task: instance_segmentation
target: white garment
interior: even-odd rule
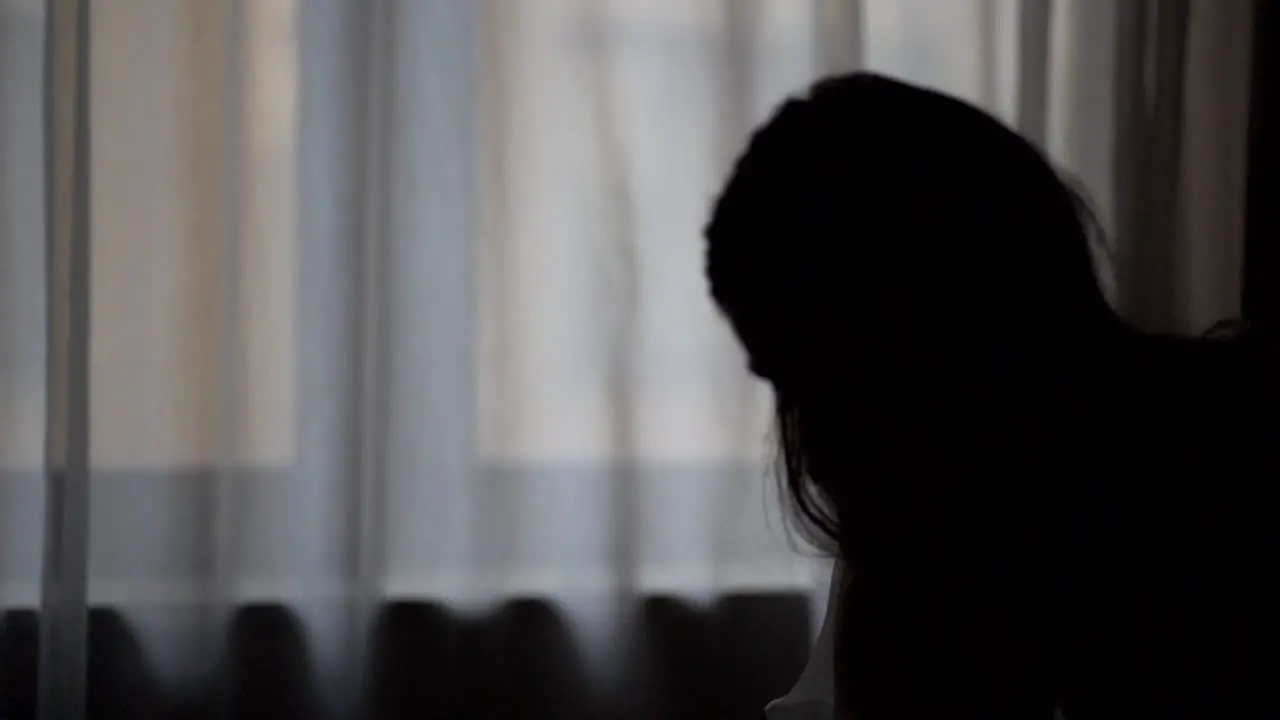
[[[829,588],[826,612],[808,662],[795,685],[788,694],[771,702],[766,708],[766,720],[834,720],[834,628],[840,588],[843,581],[842,565],[837,563],[833,570]]]

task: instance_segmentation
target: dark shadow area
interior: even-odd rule
[[[487,613],[467,617],[432,602],[398,602],[385,605],[373,625],[363,717],[373,720],[594,720],[759,719],[766,702],[786,692],[802,669],[808,652],[809,606],[803,595],[729,596],[707,608],[668,598],[653,598],[640,603],[640,623],[629,643],[640,650],[630,661],[617,660],[625,672],[620,689],[609,696],[593,685],[565,614],[552,602],[539,599],[514,599]],[[305,625],[291,609],[276,605],[253,605],[237,609],[227,631],[227,652],[219,673],[199,688],[165,689],[147,660],[137,634],[121,612],[97,607],[89,615],[87,716],[94,720],[214,720],[237,719],[308,720],[325,717]],[[0,615],[0,719],[36,720],[39,613],[16,611]]]
[[[809,654],[810,605],[806,598],[793,594],[728,595],[717,603],[713,615],[717,627],[715,648],[719,654],[717,667],[721,667],[724,685],[720,690],[725,702],[721,709],[725,718],[758,718],[768,701],[787,693],[806,665]]]
[[[26,610],[4,611],[0,616],[0,717],[10,720],[34,720],[36,713],[38,649],[39,645],[39,617],[37,612]]]
[[[600,717],[587,682],[582,661],[575,649],[568,624],[552,603],[543,600],[521,599],[506,603],[496,612],[475,625],[471,648],[466,653],[468,674],[475,684],[475,698],[482,704],[467,716],[492,720],[533,717],[572,720]]]
[[[372,720],[393,720],[403,718],[442,718],[465,717],[467,697],[475,695],[461,661],[465,657],[468,632],[464,622],[446,609],[433,603],[398,602],[386,605],[375,622],[371,644],[372,660],[367,691],[369,716]]]
[[[804,668],[809,653],[809,603],[799,594],[728,596],[707,609],[700,609],[680,599],[654,597],[644,602],[641,610],[642,642],[640,675],[643,718],[725,719],[759,718],[767,702],[786,693]]]
[[[124,617],[114,609],[98,608],[91,611],[88,618],[86,712],[93,720],[148,720],[165,717],[156,683],[137,640]],[[0,619],[0,718],[7,720],[34,720],[37,714],[39,647],[39,616],[37,611],[7,611]]]
[[[717,670],[715,663],[714,635],[708,614],[681,600],[670,598],[650,598],[642,604],[640,614],[642,647],[640,651],[641,665],[639,671],[642,717],[677,720],[720,717],[715,713],[717,684],[712,676]]]
[[[88,627],[86,715],[94,720],[158,720],[166,716],[161,695],[155,677],[146,660],[143,650],[127,620],[116,610],[108,608],[95,608],[90,611]]]
[[[229,629],[224,702],[227,712],[223,717],[238,718],[271,718],[275,720],[308,720],[320,716],[312,666],[305,629],[295,614],[286,608],[274,605],[256,605],[241,608],[236,612]]]

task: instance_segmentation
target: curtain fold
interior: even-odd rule
[[[1251,323],[1271,327],[1277,322],[1277,293],[1270,282],[1276,267],[1276,247],[1273,238],[1277,237],[1278,217],[1274,200],[1277,188],[1277,127],[1280,78],[1276,73],[1277,61],[1277,39],[1280,35],[1280,14],[1274,4],[1256,2],[1255,7],[1256,16],[1252,37],[1252,72],[1250,80],[1250,95],[1248,145],[1249,158],[1247,184],[1248,207],[1246,222],[1246,273],[1244,295],[1244,319]]]
[[[750,131],[785,97],[826,73],[866,66],[975,101],[1040,144],[1089,194],[1108,237],[1099,241],[1099,278],[1125,316],[1153,330],[1193,334],[1238,311],[1242,259],[1252,3],[1242,0],[810,0],[389,0],[372,4],[339,0],[0,0],[0,500],[0,612],[40,608],[42,716],[84,716],[88,608],[119,615],[161,688],[238,713],[234,698],[199,689],[235,685],[238,638],[279,632],[297,642],[319,706],[353,716],[390,657],[380,644],[390,622],[453,629],[504,627],[510,612],[566,641],[593,687],[638,693],[625,658],[662,651],[639,628],[685,622],[654,597],[719,608],[728,596],[809,596],[812,617],[822,618],[827,565],[793,543],[771,486],[768,391],[747,374],[737,346],[705,296],[699,234],[719,184]]]
[[[44,560],[42,568],[39,676],[39,711],[41,718],[80,718],[85,710],[89,512],[90,508],[90,412],[89,363],[91,282],[90,173],[91,142],[89,96],[90,82],[90,12],[86,2],[68,0],[49,3],[45,23],[44,105],[45,271],[46,312],[45,497]]]

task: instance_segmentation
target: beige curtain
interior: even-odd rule
[[[1125,313],[1150,328],[1192,333],[1237,312],[1251,3],[1246,0],[406,0],[362,3],[331,0],[0,0],[0,474],[0,609],[42,606],[48,638],[42,668],[50,717],[77,717],[86,602],[127,612],[168,681],[184,683],[216,656],[227,609],[261,599],[289,603],[305,618],[323,677],[340,678],[359,663],[370,610],[387,599],[428,597],[465,610],[518,594],[556,598],[577,619],[586,651],[612,658],[626,597],[820,588],[826,569],[789,542],[768,478],[768,392],[748,377],[733,341],[704,296],[698,233],[716,189],[747,132],[782,98],[824,73],[860,65],[944,89],[983,105],[1039,142],[1090,189],[1114,250],[1099,253],[1102,280]]]

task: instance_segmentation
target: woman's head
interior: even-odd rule
[[[788,100],[752,138],[717,203],[707,230],[707,272],[712,294],[742,341],[754,372],[773,384],[778,396],[779,422],[793,495],[819,530],[833,530],[808,493],[831,495],[833,487],[806,485],[822,460],[822,448],[846,442],[859,414],[850,405],[876,409],[873,425],[882,429],[927,415],[937,422],[945,405],[973,401],[972,390],[1050,367],[1066,353],[1085,347],[1114,320],[1098,285],[1090,257],[1089,232],[1076,197],[1032,145],[985,113],[954,98],[875,75],[859,73],[822,81],[805,97]]]

